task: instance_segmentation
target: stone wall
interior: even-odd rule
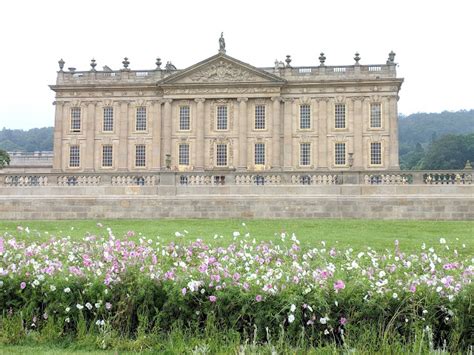
[[[56,219],[151,218],[348,218],[393,219],[474,220],[474,186],[437,185],[369,186],[267,186],[159,187],[135,186],[115,187],[111,186],[63,187],[34,187],[0,188],[0,220]]]

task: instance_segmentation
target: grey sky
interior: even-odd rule
[[[106,0],[58,1],[16,0],[2,3],[0,14],[0,33],[1,43],[0,128],[28,128],[54,125],[54,94],[47,85],[54,84],[60,57],[66,61],[66,68],[72,66],[80,70],[89,70],[90,58],[96,58],[99,70],[105,64],[114,69],[119,69],[124,56],[129,57],[131,69],[154,69],[156,56],[160,56],[164,63],[171,60],[180,70],[217,53],[219,33],[224,30],[227,54],[255,66],[273,66],[275,59],[282,60],[291,53],[293,66],[318,65],[319,52],[324,51],[327,65],[353,65],[354,52],[359,51],[362,64],[383,64],[392,49],[397,53],[398,74],[406,79],[400,94],[399,111],[404,114],[423,111],[432,112],[473,108],[474,48],[472,42],[474,0],[446,1],[384,1],[380,0],[334,1],[256,1],[212,1],[208,0],[190,1],[175,0],[165,1],[112,1]]]

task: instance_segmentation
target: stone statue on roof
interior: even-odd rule
[[[225,47],[225,40],[223,36],[223,32],[221,32],[221,37],[219,39],[219,53],[224,53],[226,52]]]

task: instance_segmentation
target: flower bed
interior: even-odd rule
[[[0,328],[4,335],[14,322],[18,328],[2,341],[14,343],[31,332],[39,332],[46,328],[57,336],[77,336],[87,331],[100,337],[102,347],[112,346],[107,340],[110,335],[133,338],[142,333],[153,334],[165,333],[177,328],[199,334],[211,325],[221,332],[238,333],[243,341],[249,340],[255,343],[267,343],[282,336],[291,344],[348,346],[369,335],[374,343],[382,344],[394,340],[409,343],[422,336],[431,347],[445,347],[452,351],[463,351],[470,347],[469,328],[472,324],[472,276],[474,272],[473,260],[461,257],[441,239],[438,246],[422,246],[417,253],[404,253],[395,241],[393,249],[380,252],[368,248],[362,251],[340,250],[323,242],[310,249],[302,249],[296,236],[282,234],[277,240],[258,243],[249,236],[234,232],[233,239],[225,246],[207,244],[199,240],[188,242],[182,233],[176,233],[176,242],[163,246],[158,239],[134,238],[134,232],[117,239],[110,229],[107,237],[88,235],[78,242],[66,237],[53,239],[42,243],[20,241],[10,234],[0,238],[0,307],[3,311]]]

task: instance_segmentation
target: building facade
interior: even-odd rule
[[[93,59],[90,71],[63,70],[64,63],[61,59],[56,84],[50,87],[56,92],[56,105],[53,170],[59,172],[149,172],[166,170],[187,171],[230,170],[243,171],[300,171],[390,170],[399,169],[397,101],[403,79],[396,77],[395,53],[391,52],[385,65],[361,65],[358,53],[354,59],[356,64],[348,66],[326,66],[325,56],[321,53],[319,66],[291,67],[291,59],[288,55],[285,63],[276,61],[274,67],[258,68],[226,55],[224,40],[221,36],[219,53],[186,69],[178,70],[169,62],[163,70],[159,58],[155,70],[130,70],[127,57],[123,62],[124,68],[115,72],[106,67],[99,72]]]

